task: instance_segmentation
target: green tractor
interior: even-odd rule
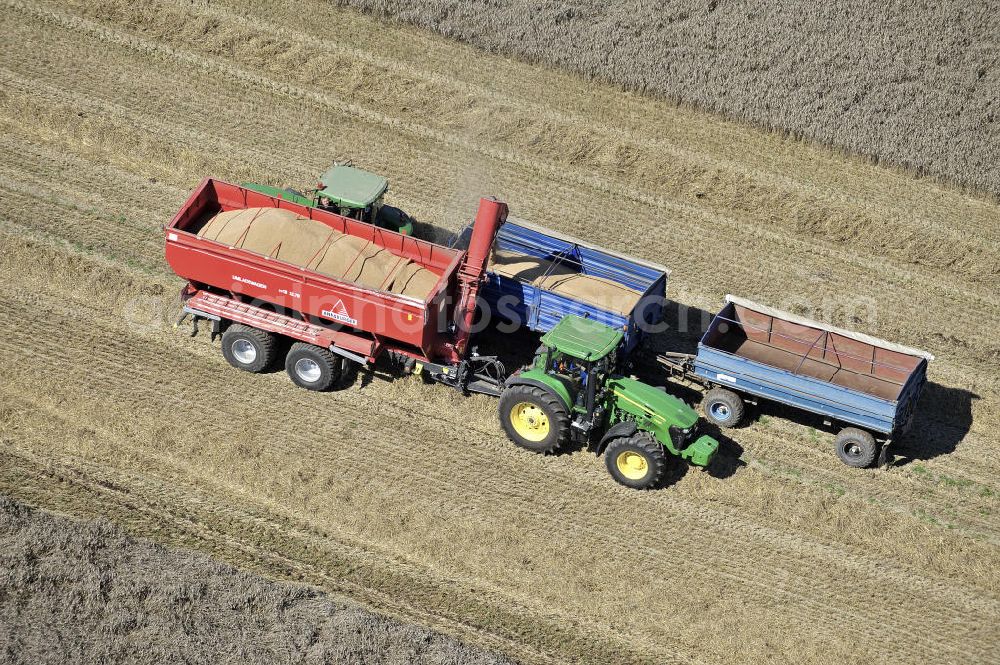
[[[305,192],[256,183],[241,183],[245,188],[303,205],[320,208],[406,235],[413,235],[413,221],[407,214],[398,208],[384,204],[383,198],[388,188],[387,178],[349,165],[335,164],[323,174],[316,188]]]
[[[543,337],[533,363],[514,373],[507,380],[499,403],[499,414],[503,428],[514,443],[533,452],[548,453],[557,451],[571,440],[588,444],[597,455],[604,454],[607,470],[617,482],[635,489],[651,488],[659,484],[668,467],[670,455],[705,468],[717,453],[719,442],[707,435],[698,436],[699,414],[682,401],[649,384],[615,374],[622,332],[589,319],[571,315],[565,317]]]

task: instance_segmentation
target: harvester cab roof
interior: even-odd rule
[[[355,167],[335,164],[321,175],[317,187],[303,193],[289,188],[283,188],[257,183],[242,183],[243,187],[280,199],[311,207],[316,207],[406,235],[413,235],[413,221],[403,210],[384,204],[382,199],[388,188],[388,182],[386,178]]]
[[[380,199],[388,189],[388,180],[381,176],[355,167],[344,165],[334,165],[320,176],[320,185],[317,189],[318,196],[328,199],[332,204],[342,207],[358,209],[366,208]]]
[[[617,350],[623,339],[623,332],[612,328],[593,320],[574,315],[567,315],[541,338],[541,343],[550,349],[569,357],[576,358],[589,363],[597,362]]]

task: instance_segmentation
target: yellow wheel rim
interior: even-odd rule
[[[648,472],[649,465],[644,456],[632,451],[624,451],[617,456],[616,461],[617,468],[622,475],[630,480],[640,480],[645,477]]]
[[[530,402],[522,402],[515,405],[510,411],[510,421],[517,434],[524,439],[531,442],[539,442],[545,439],[549,434],[549,422],[546,413],[535,404]]]

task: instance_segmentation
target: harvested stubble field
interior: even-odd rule
[[[1000,346],[996,340],[1000,206],[954,189],[664,103],[482,53],[450,41],[307,0],[291,11],[252,2],[123,2],[3,2],[0,89],[0,250],[0,493],[80,517],[104,515],[133,534],[200,551],[270,577],[305,581],[389,615],[422,624],[530,662],[941,662],[995,662],[1000,656],[999,488]],[[295,389],[281,373],[257,376],[232,371],[207,339],[171,329],[179,284],[163,263],[160,229],[203,175],[305,184],[338,156],[390,177],[393,202],[440,227],[459,229],[483,192],[499,195],[520,216],[672,267],[671,295],[705,311],[734,291],[778,307],[829,307],[835,320],[938,354],[913,430],[896,451],[904,462],[887,470],[852,471],[835,460],[828,436],[772,413],[733,434],[720,476],[680,471],[665,490],[637,494],[615,485],[588,452],[543,458],[513,448],[494,421],[495,402],[406,379],[369,378],[349,391],[318,395]],[[857,304],[872,305],[878,320],[851,320]]]
[[[235,569],[199,553],[173,549],[129,536],[107,520],[81,521],[37,510],[0,496],[0,660],[10,665],[106,664],[115,662],[246,664],[304,663],[352,665],[363,663],[446,665],[508,665],[513,661],[427,630],[384,618],[356,606],[331,601],[322,591],[300,585],[274,582]]]
[[[494,52],[562,67],[633,90],[645,91],[779,131],[827,143],[874,160],[940,176],[1000,196],[1000,41],[1000,5],[994,0],[896,1],[842,0],[830,2],[755,0],[616,0],[522,0],[500,3],[488,0],[336,0],[341,4],[429,29]]]

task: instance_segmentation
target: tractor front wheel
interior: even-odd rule
[[[645,489],[656,487],[662,480],[669,464],[667,453],[662,445],[646,432],[638,432],[629,437],[615,439],[609,443],[604,453],[606,466],[609,473],[619,484],[635,489]]]
[[[569,419],[566,408],[560,399],[552,393],[535,386],[525,385],[515,385],[504,390],[499,403],[499,416],[503,427],[510,440],[520,447],[539,453],[552,453],[559,449],[568,439],[569,429]]]

